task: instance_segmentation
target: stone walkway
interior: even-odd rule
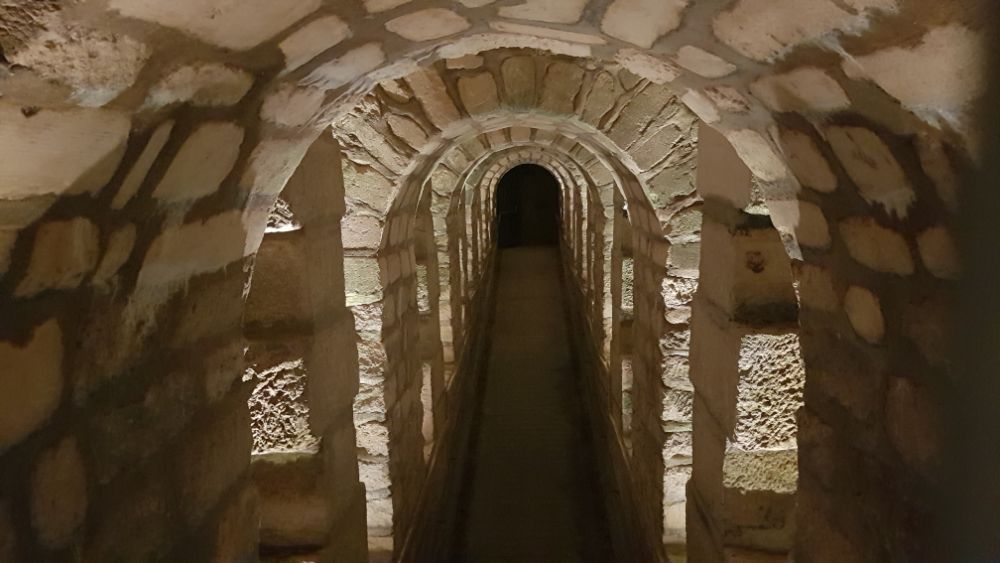
[[[478,436],[472,453],[473,465],[467,475],[461,562],[605,562],[614,561],[594,454],[581,396],[571,358],[571,346],[561,282],[557,247],[523,247],[501,250],[496,312],[485,389],[478,421]]]

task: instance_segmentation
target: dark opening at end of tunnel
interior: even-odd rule
[[[496,195],[498,230],[498,244],[500,248],[509,248],[521,246],[553,246],[557,244],[560,218],[559,213],[559,187],[556,178],[547,170],[541,166],[530,164],[522,164],[508,171],[499,182]]]

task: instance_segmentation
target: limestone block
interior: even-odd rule
[[[256,257],[249,294],[245,306],[244,325],[255,327],[311,322],[314,316],[306,274],[311,265],[307,262],[304,230],[291,233],[265,236]]]
[[[202,125],[191,134],[181,147],[164,176],[153,192],[153,197],[166,202],[174,202],[191,200],[214,193],[232,169],[239,155],[244,136],[244,130],[236,124],[225,122],[209,122]]]
[[[77,287],[84,278],[96,267],[99,255],[98,228],[91,220],[81,217],[68,220],[47,222],[38,229],[26,275],[16,289],[15,294],[20,297],[29,297],[48,289],[71,289]]]
[[[555,62],[547,70],[542,85],[542,91],[539,106],[546,111],[562,114],[571,114],[574,110],[576,97],[583,79],[584,70],[577,65],[561,62]]]
[[[830,193],[837,189],[838,182],[837,177],[832,171],[829,163],[822,155],[810,135],[789,129],[780,129],[780,140],[786,161],[797,179],[805,186],[823,193]]]
[[[516,56],[505,59],[500,66],[504,87],[504,100],[513,107],[529,107],[534,104],[536,93],[536,79],[534,58],[529,56]]]
[[[355,305],[368,304],[381,299],[382,295],[382,288],[380,267],[377,260],[370,258],[359,258],[345,257],[344,261],[346,296],[347,306],[353,307],[356,315],[358,311]],[[370,330],[381,331],[380,327]]]
[[[174,103],[189,103],[193,105],[207,107],[236,105],[253,85],[253,77],[245,71],[227,65],[212,63],[200,63],[182,67],[173,71],[152,87],[143,107],[158,109]]]
[[[382,239],[382,224],[378,218],[367,215],[348,214],[342,219],[341,224],[343,245],[345,249],[366,249],[373,250],[378,248]]]
[[[702,125],[699,129],[698,134],[697,187],[698,193],[703,199],[708,200],[717,198],[730,203],[735,209],[742,209],[750,203],[752,174],[732,146],[721,133],[711,127]]]
[[[622,49],[615,55],[615,60],[634,76],[642,78],[661,85],[672,82],[680,75],[682,71],[669,62],[640,51],[633,49]],[[635,85],[629,86],[624,79],[623,83],[630,91]]]
[[[217,270],[243,256],[245,234],[239,211],[230,211],[199,221],[168,227],[153,242],[148,251],[138,278],[138,286],[169,284],[185,281],[196,275]],[[202,244],[207,240],[211,240],[214,244]]]
[[[203,431],[193,435],[180,452],[178,462],[179,471],[178,480],[181,505],[184,509],[186,521],[191,524],[200,523],[208,511],[212,509],[248,466],[252,443],[250,428],[249,412],[241,396],[233,396],[216,410],[217,415],[204,427]]]
[[[742,336],[739,355],[739,381],[737,391],[737,423],[732,446],[743,451],[787,449],[794,449],[796,445],[796,412],[802,404],[802,395],[805,382],[805,370],[798,335],[792,334],[753,334]]]
[[[72,91],[71,99],[79,105],[87,107],[100,107],[110,102],[134,84],[150,55],[150,49],[143,43],[125,34],[113,34],[66,23],[54,15],[40,19],[44,26],[41,32],[31,35],[20,48],[4,53],[9,63],[30,69],[43,79],[67,85]]]
[[[407,14],[388,21],[385,25],[387,30],[411,41],[426,41],[440,38],[458,33],[469,28],[471,24],[462,16],[450,10],[442,8],[429,8]]]
[[[723,470],[723,485],[728,488],[737,490],[745,494],[751,491],[767,491],[788,494],[793,494],[797,487],[798,473],[797,452],[794,448],[784,450],[763,450],[749,451],[731,450],[726,453]]]
[[[711,99],[702,92],[697,90],[687,90],[680,98],[683,103],[703,121],[710,124],[719,122],[721,117],[717,108]]]
[[[913,275],[914,265],[909,246],[901,234],[878,224],[873,217],[855,217],[840,221],[839,230],[848,250],[853,259],[872,270],[904,276]]]
[[[483,64],[484,60],[482,56],[478,55],[467,55],[466,56],[455,58],[445,60],[447,70],[469,69],[473,69],[480,68]]]
[[[803,67],[784,74],[769,76],[759,79],[750,86],[751,92],[767,106],[775,112],[830,112],[843,109],[850,105],[850,101],[845,91],[835,79],[821,69],[813,67]]]
[[[633,98],[623,110],[608,133],[609,138],[620,148],[628,149],[639,139],[646,128],[661,112],[668,105],[675,103],[673,92],[664,87],[656,86],[645,89],[643,95]]]
[[[870,343],[877,344],[881,342],[885,334],[885,322],[878,297],[866,288],[852,285],[847,291],[844,297],[844,308],[850,322],[857,334]]]
[[[755,176],[766,182],[774,182],[784,179],[787,175],[787,170],[783,160],[778,157],[771,145],[759,132],[749,129],[726,132],[725,136],[743,161]]]
[[[323,545],[333,523],[322,485],[322,469],[321,458],[318,454],[288,453],[254,457],[253,476],[255,484],[260,493],[260,542],[267,546],[296,546]]]
[[[387,123],[394,134],[416,150],[420,150],[428,141],[427,133],[413,120],[407,117],[394,114],[389,114],[386,119]]]
[[[0,103],[0,150],[4,156],[0,163],[0,197],[17,199],[49,194],[76,193],[96,193],[110,180],[122,158],[130,127],[130,119],[119,111],[95,109],[42,110],[35,113],[22,113],[20,106]]]
[[[615,0],[606,11],[601,23],[601,30],[608,35],[647,49],[652,47],[658,38],[678,28],[684,10],[688,4],[688,0]]]
[[[451,123],[461,119],[453,101],[449,95],[441,78],[436,72],[430,69],[422,69],[406,76],[405,80],[423,107],[429,120],[438,128],[443,130]]]
[[[363,0],[365,8],[369,13],[377,13],[387,11],[408,3],[412,0]]]
[[[459,93],[464,106],[469,114],[487,113],[498,108],[499,101],[496,83],[491,73],[485,72],[474,76],[459,78],[458,83]]]
[[[363,204],[380,213],[386,212],[393,188],[393,183],[388,179],[371,168],[361,166],[346,159],[342,161],[345,190],[349,205],[353,207],[353,200]]]
[[[23,345],[10,342],[0,342],[0,362],[5,368],[0,374],[0,380],[6,390],[0,397],[0,451],[19,442],[40,426],[56,409],[60,401],[63,386],[62,367],[63,350],[61,329],[55,320],[50,320],[35,329],[29,341]]]
[[[718,14],[713,21],[713,30],[717,38],[745,56],[760,61],[771,61],[795,45],[817,39],[834,31],[851,31],[866,25],[869,13],[875,9],[892,9],[896,7],[896,0],[860,0],[851,5],[852,11],[842,4],[833,0],[739,0],[729,9]]]
[[[307,398],[311,407],[309,423],[314,435],[322,435],[328,432],[337,416],[349,411],[359,388],[357,361],[358,350],[352,316],[346,314],[329,328],[314,335],[313,344],[306,356],[306,365],[312,374],[306,383]]]
[[[261,116],[264,120],[284,127],[295,128],[307,125],[314,121],[321,112],[325,98],[325,92],[316,88],[286,85],[269,94],[264,100],[261,110]]]
[[[870,203],[882,205],[887,211],[902,218],[906,217],[915,195],[900,165],[884,142],[871,130],[860,127],[831,126],[825,129],[825,134],[830,145],[856,185],[861,196]]]
[[[285,58],[285,73],[292,72],[313,59],[321,53],[335,46],[344,40],[352,36],[352,32],[348,24],[335,15],[328,15],[312,21],[297,30],[278,44]]]
[[[59,444],[44,452],[39,456],[31,479],[31,523],[41,543],[50,548],[58,548],[67,545],[83,523],[87,508],[87,481],[82,458],[74,438],[65,438]]]
[[[704,90],[706,96],[721,110],[725,112],[738,113],[746,113],[750,109],[749,104],[744,96],[737,89],[727,86],[712,86]]]
[[[544,27],[520,24],[506,21],[494,21],[490,23],[490,27],[495,30],[500,32],[554,40],[569,43],[576,43],[588,45],[602,45],[606,43],[604,39],[598,35],[566,31]]]
[[[961,267],[958,251],[948,229],[942,226],[936,226],[925,230],[917,236],[917,243],[921,258],[928,269],[934,276],[945,279],[956,279],[960,277]]]
[[[333,90],[351,82],[363,75],[377,69],[385,60],[386,56],[380,43],[372,42],[355,48],[338,58],[315,69],[302,81],[303,85],[312,86],[325,90]]]
[[[581,118],[592,125],[599,126],[603,117],[614,107],[615,103],[622,94],[623,90],[620,84],[610,72],[600,72],[594,77],[594,81],[584,104]]]
[[[728,61],[718,56],[697,47],[690,45],[686,45],[677,50],[676,60],[679,65],[705,78],[720,78],[728,75],[736,71],[737,67]]]
[[[498,11],[499,16],[507,18],[533,20],[551,23],[572,24],[578,22],[582,16],[588,0],[525,0],[522,4],[501,7]]]
[[[136,231],[135,225],[130,223],[115,231],[110,238],[104,255],[93,277],[93,284],[98,285],[106,285],[118,272],[130,256],[135,243]]]
[[[983,41],[975,31],[958,24],[952,24],[931,29],[922,37],[920,43],[884,49],[870,54],[851,57],[843,66],[845,73],[852,78],[869,77],[884,90],[911,110],[936,110],[946,113],[960,111],[983,93],[985,88],[984,73],[980,71],[985,55]]]
[[[122,183],[112,202],[112,208],[121,209],[134,197],[162,149],[168,140],[174,124],[172,120],[160,124],[151,135],[148,142]]]
[[[179,0],[167,3],[156,0],[110,0],[109,8],[117,11],[124,16],[162,25],[176,29],[209,43],[235,50],[247,50],[271,38],[317,9],[321,4],[320,0],[291,0],[277,4],[268,0],[252,0],[223,4],[207,3],[201,0]]]

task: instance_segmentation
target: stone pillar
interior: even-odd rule
[[[248,344],[247,361],[256,386],[250,400],[254,434],[254,476],[261,500],[261,542],[263,551],[312,550],[325,560],[366,561],[364,491],[359,482],[352,409],[357,387],[357,357],[352,318],[345,306],[340,218],[344,211],[344,194],[339,150],[333,138],[324,134],[314,143],[289,181],[272,215],[257,257],[244,319]]]
[[[688,486],[687,523],[688,552],[695,561],[743,559],[785,561],[792,544],[792,522],[797,482],[796,413],[801,405],[805,377],[797,333],[798,304],[792,281],[791,263],[780,238],[767,215],[751,215],[741,210],[751,205],[751,175],[729,144],[719,134],[703,127],[700,137],[698,191],[706,199],[701,241],[700,279],[691,322],[690,372],[694,390],[693,474]]]

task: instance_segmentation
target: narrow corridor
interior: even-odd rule
[[[500,249],[496,309],[484,391],[472,454],[473,462],[466,475],[461,562],[513,561],[524,562],[613,562],[608,525],[591,438],[574,364],[561,280],[559,249],[553,245]]]

